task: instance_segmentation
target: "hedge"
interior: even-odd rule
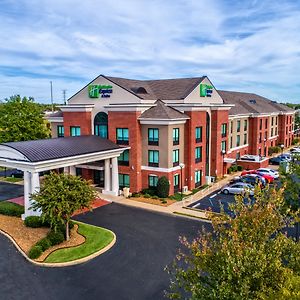
[[[0,214],[11,216],[14,216],[21,217],[22,214],[24,214],[24,207],[15,203],[4,201],[5,202],[0,202]]]

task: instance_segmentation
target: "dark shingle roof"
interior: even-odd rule
[[[116,149],[122,148],[109,140],[101,138],[97,136],[89,135],[91,136],[83,136],[71,137],[48,139],[27,141],[15,142],[4,143],[0,145],[4,145],[12,148],[23,154],[29,161],[34,162],[44,161],[68,157],[76,156],[86,154],[99,152]]]
[[[235,106],[230,109],[229,114],[234,115],[254,113],[275,113],[281,111],[286,112],[290,112],[294,111],[294,110],[286,106],[256,94],[250,93],[238,92],[228,91],[224,91],[218,90],[219,94],[223,99],[225,104],[235,104]]]
[[[164,120],[183,119],[189,119],[189,116],[177,110],[172,107],[166,105],[163,101],[159,100],[155,101],[155,106],[152,107],[142,113],[139,119],[155,119]]]
[[[149,100],[157,99],[166,100],[175,100],[184,99],[196,86],[202,82],[205,77],[187,78],[170,79],[152,80],[137,80],[129,79],[114,77],[109,77],[103,76],[107,79],[129,91],[137,96],[142,99]],[[145,88],[147,93],[143,92]],[[138,89],[143,87],[144,89]]]

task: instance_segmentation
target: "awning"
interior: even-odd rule
[[[228,158],[224,158],[224,163],[233,163],[237,160],[236,159]]]

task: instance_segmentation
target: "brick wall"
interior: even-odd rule
[[[90,135],[92,134],[92,130],[91,125],[92,125],[91,120],[91,112],[65,112],[63,113],[64,123],[64,133],[65,137],[70,136],[70,127],[73,126],[80,126],[81,134],[82,135]]]

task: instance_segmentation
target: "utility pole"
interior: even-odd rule
[[[63,97],[64,103],[66,106],[66,91],[68,90],[64,89],[62,91],[63,93]]]
[[[53,92],[52,85],[52,81],[50,81],[50,86],[51,98],[52,112],[54,111],[53,98]]]

